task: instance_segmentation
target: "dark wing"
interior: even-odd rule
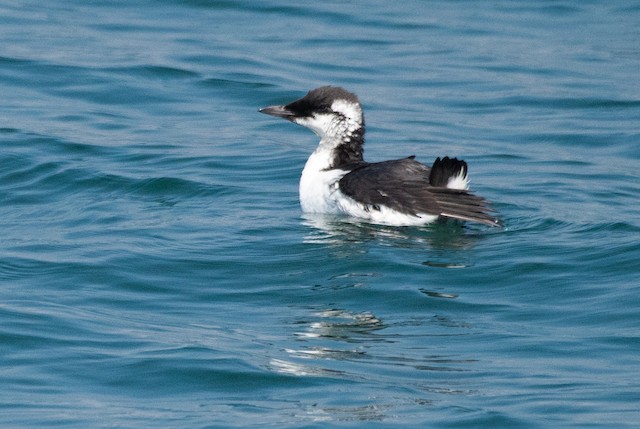
[[[410,157],[402,159],[369,164],[363,163],[344,176],[339,182],[339,188],[344,194],[365,205],[371,210],[376,210],[383,205],[400,212],[416,216],[421,213],[483,223],[488,225],[497,226],[498,222],[491,212],[486,201],[482,198],[463,190],[450,189],[442,186],[433,186],[430,182],[431,169]]]

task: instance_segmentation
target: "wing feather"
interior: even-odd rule
[[[432,185],[429,180],[431,168],[410,158],[374,163],[363,163],[357,166],[339,181],[339,189],[346,195],[363,204],[370,209],[376,209],[383,205],[399,212],[416,216],[423,214],[435,215],[469,221],[473,221],[494,226],[499,224],[486,200],[467,191]]]

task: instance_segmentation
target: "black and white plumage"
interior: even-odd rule
[[[437,158],[431,168],[418,162],[413,156],[401,159],[372,163],[363,161],[363,151],[365,128],[364,117],[361,106],[356,95],[338,87],[325,86],[310,91],[302,98],[283,106],[270,106],[259,110],[263,113],[283,118],[312,130],[321,138],[318,146],[309,158],[303,170],[300,182],[300,204],[305,213],[343,213],[375,223],[398,226],[427,224],[441,217],[482,223],[493,226],[500,225],[484,199],[469,192],[466,162],[451,157]]]

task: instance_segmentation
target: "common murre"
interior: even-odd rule
[[[401,159],[372,163],[363,161],[363,151],[365,128],[363,111],[356,95],[340,87],[324,86],[310,91],[302,98],[288,104],[264,107],[259,112],[285,119],[308,128],[320,137],[320,142],[307,161],[300,178],[299,193],[302,210],[308,213],[346,214],[380,224],[400,226],[422,225],[430,223],[441,217],[476,222],[492,226],[500,226],[499,220],[494,216],[485,199],[468,192],[467,162],[453,158],[437,158],[431,168],[415,160],[413,156]]]

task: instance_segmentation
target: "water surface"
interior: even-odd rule
[[[640,43],[640,2],[407,2],[400,6],[381,1],[348,5],[341,2],[164,1],[156,2],[17,1],[0,4],[2,46],[0,50],[0,230],[0,377],[0,422],[7,427],[387,427],[638,427],[640,394],[639,370],[640,164]],[[297,199],[298,176],[317,139],[308,131],[257,113],[258,107],[290,101],[323,84],[342,85],[360,95],[368,122],[366,158],[373,161],[415,154],[424,163],[444,155],[462,157],[469,163],[473,189],[493,202],[505,222],[505,229],[452,225],[408,229],[374,226],[339,218],[301,215]]]

